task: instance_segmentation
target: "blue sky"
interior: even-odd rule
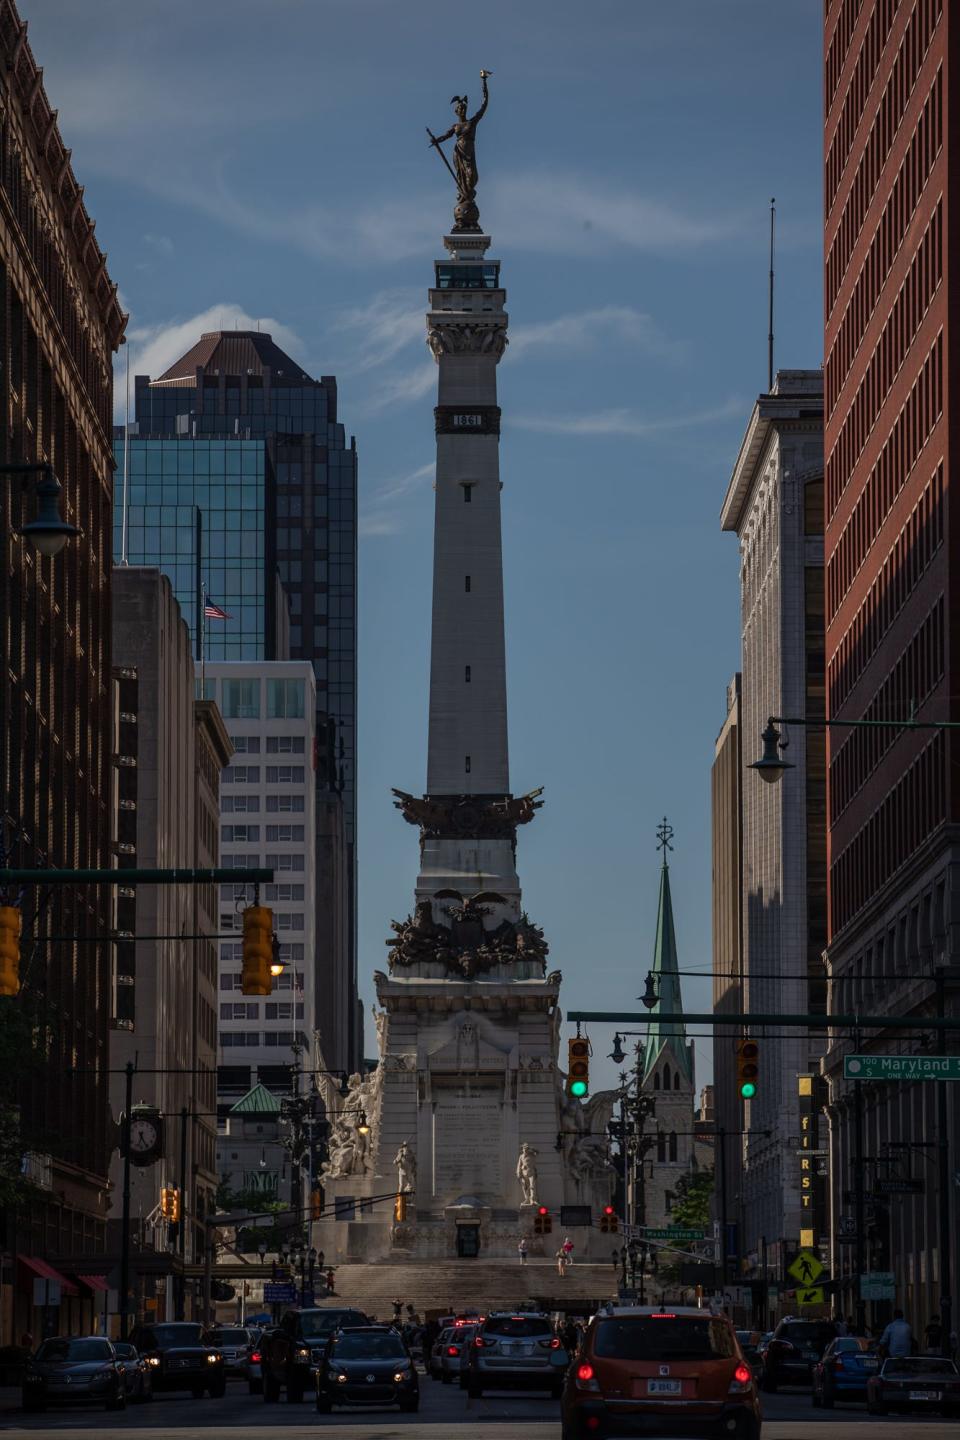
[[[709,773],[727,682],[739,663],[736,540],[719,532],[718,511],[751,405],[766,379],[767,204],[778,197],[777,360],[790,369],[822,362],[820,0],[592,0],[488,0],[479,8],[422,0],[166,0],[162,7],[121,0],[21,0],[32,45],[131,321],[134,371],[157,374],[205,329],[257,320],[313,372],[339,376],[342,420],[359,441],[362,527],[360,580],[361,978],[369,1002],[373,969],[384,968],[389,920],[410,910],[417,838],[392,807],[389,787],[424,787],[431,566],[434,367],[423,342],[426,292],[452,208],[451,183],[425,137],[449,125],[451,94],[479,99],[479,68],[493,70],[491,106],[478,134],[481,216],[503,265],[513,341],[499,370],[513,790],[545,786],[545,807],[520,838],[520,871],[530,916],[545,927],[567,1008],[635,1008],[653,946],[658,883],[657,822],[666,813],[676,832],[671,874],[682,965],[710,969]],[[687,1008],[709,1008],[709,980],[684,982]],[[698,1080],[708,1079],[709,1043],[698,1041]],[[594,1027],[595,1050],[604,1056],[611,1032]]]

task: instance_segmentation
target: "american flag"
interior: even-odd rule
[[[230,614],[207,597],[204,602],[204,615],[206,619],[229,620],[233,618]]]

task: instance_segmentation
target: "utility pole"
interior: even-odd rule
[[[135,1068],[134,1061],[127,1061],[125,1069],[125,1106],[122,1129],[123,1159],[122,1216],[119,1315],[121,1340],[126,1340],[128,1335],[129,1290],[130,1286],[130,1222],[131,1200],[131,1164],[130,1149],[133,1079]]]
[[[726,1131],[721,1125],[716,1128],[717,1150],[717,1176],[720,1192],[720,1288],[722,1293],[726,1291],[728,1262],[727,1257],[727,1210],[726,1187],[726,1164],[725,1149]]]
[[[865,1302],[862,1296],[862,1277],[865,1267],[865,1207],[864,1184],[863,1085],[854,1082],[854,1189],[855,1211],[855,1263],[854,1292],[857,1334],[864,1335],[866,1321]],[[854,1033],[854,1050],[859,1052],[861,1045],[860,1031]]]
[[[186,1282],[184,1270],[186,1259],[187,1197],[188,1192],[187,1171],[187,1136],[188,1108],[183,1106],[180,1117],[180,1159],[179,1174],[180,1196],[178,1237],[178,1244],[181,1266],[176,1286],[175,1313],[176,1320],[181,1321],[185,1319],[185,1294]]]
[[[941,1350],[944,1357],[951,1354],[950,1336],[952,1329],[951,1234],[951,1207],[952,1197],[949,1164],[949,1147],[947,1082],[941,1078],[937,1083],[938,1177],[940,1313],[942,1327]],[[944,1020],[946,1004],[944,967],[937,967],[935,971],[936,997],[936,1014],[939,1019]]]

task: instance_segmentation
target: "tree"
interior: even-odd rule
[[[697,1170],[681,1177],[677,1186],[676,1197],[671,1210],[670,1220],[672,1224],[686,1228],[710,1229],[710,1206],[715,1186],[713,1168],[706,1170]]]

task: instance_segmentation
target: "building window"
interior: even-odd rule
[[[471,683],[471,666],[466,664],[465,669],[465,683]]]
[[[288,784],[293,783],[300,784],[304,783],[304,766],[266,766],[266,784]]]
[[[303,735],[278,735],[267,737],[266,750],[268,754],[304,754],[305,744]]]
[[[657,1156],[658,1162],[664,1162],[666,1158],[666,1137],[663,1131],[659,1131],[657,1135]]]
[[[303,680],[287,679],[269,679],[267,683],[267,717],[273,719],[281,718],[288,719],[304,719],[304,684]]]
[[[677,1136],[675,1132],[671,1132],[669,1139],[669,1161],[676,1162],[678,1157],[677,1140]]]
[[[663,1089],[668,1091],[671,1087],[671,1071],[669,1065],[665,1063],[663,1071]]]
[[[268,795],[266,808],[269,813],[280,813],[284,812],[301,813],[305,811],[305,797],[301,794],[282,794],[278,795]]]
[[[302,843],[304,839],[304,826],[295,824],[272,824],[266,826],[266,839],[268,843]]]
[[[465,579],[465,590],[467,593],[471,593],[471,576],[466,574]]]
[[[658,1090],[661,1088],[660,1083],[660,1076],[658,1072],[654,1076],[654,1080],[653,1084],[654,1090]]]
[[[281,884],[266,884],[265,889],[265,896],[266,900],[283,901],[304,901],[304,884],[297,884],[283,883]]]
[[[259,680],[226,679],[222,680],[222,703],[224,719],[260,719],[261,688]]]
[[[665,1212],[668,1216],[672,1213],[675,1196],[675,1192],[667,1189],[664,1193],[664,1204]]]
[[[260,797],[256,795],[238,794],[240,795],[225,795],[221,797],[221,809],[223,813],[257,813],[260,809]]]
[[[471,771],[471,758],[468,754],[465,758],[465,772],[469,774]]]
[[[266,863],[269,868],[281,871],[304,871],[305,867],[304,856],[301,854],[285,853],[268,854]]]
[[[473,484],[463,484],[464,503],[472,503],[472,494]]]
[[[260,754],[260,737],[255,735],[231,735],[230,739],[236,754]],[[224,772],[224,779],[228,772]]]
[[[674,1089],[675,1091],[680,1089],[680,1076],[678,1070],[674,1075]]]
[[[259,843],[260,835],[259,825],[222,825],[221,830],[221,840],[225,843]]]

